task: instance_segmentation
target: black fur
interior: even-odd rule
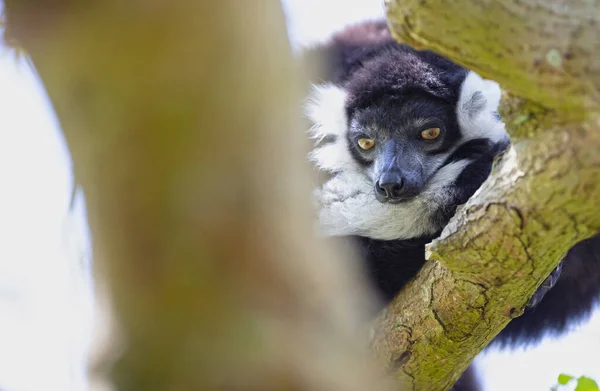
[[[424,246],[431,241],[434,237],[414,239],[415,240],[399,240],[385,241],[355,236],[351,237],[353,243],[360,252],[361,258],[365,261],[365,265],[371,281],[375,285],[377,294],[382,303],[387,303],[391,301],[401,288],[413,278],[425,262],[424,251]]]
[[[475,368],[473,366],[469,366],[452,388],[452,391],[476,391],[480,390],[480,385],[477,376]]]
[[[533,308],[528,310],[521,316],[511,321],[503,331],[494,339],[494,344],[503,346],[521,344],[532,344],[538,342],[544,335],[557,335],[566,331],[572,326],[588,318],[593,308],[598,302],[600,298],[600,235],[596,235],[577,244],[567,253],[562,263],[562,272],[556,284],[544,297],[542,301]]]
[[[492,144],[488,140],[476,139],[465,144],[451,155],[450,159],[459,159],[469,154],[473,160],[461,173],[456,180],[454,184],[455,188],[458,189],[454,202],[448,205],[440,211],[439,216],[442,225],[446,224],[454,214],[458,206],[464,204],[480,187],[490,174],[494,158],[506,149],[507,145],[503,143]]]
[[[308,56],[325,59],[325,77],[313,78],[312,82],[330,81],[343,86],[348,92],[347,109],[349,118],[360,110],[395,100],[407,99],[414,92],[425,93],[450,104],[456,105],[461,84],[468,71],[432,52],[419,52],[407,46],[396,43],[390,35],[384,22],[368,22],[348,29],[334,36],[330,42],[309,52]],[[569,325],[587,317],[600,296],[600,234],[575,246],[565,257],[563,271],[555,287],[548,292],[539,304],[511,322],[495,339],[494,344],[508,345],[534,343],[547,333],[559,333],[567,330]],[[389,302],[407,282],[413,278],[425,261],[425,246],[435,236],[406,240],[394,240],[386,241],[354,236],[345,238],[354,245],[364,261],[370,278],[384,304]],[[508,146],[504,141],[494,145],[488,139],[475,139],[456,150],[445,163],[469,157],[473,160],[455,180],[453,187],[458,190],[454,197],[435,214],[440,226],[445,225],[455,212],[456,208],[467,201],[481,185],[489,175],[494,157]],[[455,386],[454,391],[473,391],[479,389],[473,371],[469,369]],[[436,71],[433,78],[422,65],[424,61]],[[474,109],[482,102],[474,101]]]

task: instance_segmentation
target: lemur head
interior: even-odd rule
[[[456,196],[456,183],[463,170],[482,155],[491,152],[494,145],[509,142],[504,127],[497,113],[501,93],[498,85],[431,52],[421,52],[388,39],[374,45],[337,48],[336,54],[343,57],[336,71],[338,76],[332,81],[315,86],[307,107],[307,114],[313,125],[310,133],[318,142],[309,156],[319,170],[330,173],[332,177],[317,190],[321,227],[328,235],[360,235],[378,239],[406,239],[434,234],[446,223],[437,216]]]

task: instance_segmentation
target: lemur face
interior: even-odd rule
[[[317,142],[309,158],[319,170],[330,174],[330,178],[316,189],[315,195],[319,205],[319,226],[322,233],[331,236],[356,235],[385,240],[424,237],[438,232],[443,226],[438,211],[456,200],[456,182],[465,168],[493,145],[508,139],[504,126],[497,114],[501,93],[498,85],[460,67],[439,62],[433,54],[420,54],[404,46],[388,46],[379,54],[364,62],[345,79],[315,86],[307,107],[307,115],[312,123],[311,135]]]
[[[375,196],[379,202],[397,203],[406,202],[422,193],[433,176],[444,163],[461,137],[453,105],[435,97],[414,91],[403,97],[393,96],[381,97],[377,102],[364,108],[354,110],[351,114],[347,134],[349,152],[372,182]]]

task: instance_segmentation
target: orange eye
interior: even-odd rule
[[[368,150],[375,146],[375,142],[373,139],[363,138],[362,138],[358,140],[358,144],[360,148],[364,150]]]
[[[421,137],[426,140],[433,140],[437,138],[440,134],[441,132],[439,128],[430,128],[421,132]]]

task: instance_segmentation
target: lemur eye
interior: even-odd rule
[[[364,150],[368,150],[375,146],[375,142],[373,139],[363,138],[362,138],[358,140],[358,144],[360,148]]]
[[[440,128],[430,128],[421,132],[421,137],[426,140],[433,140],[437,138],[440,134],[441,133]]]

